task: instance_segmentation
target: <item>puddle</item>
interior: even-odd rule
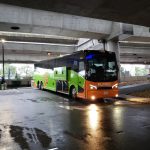
[[[26,139],[23,134],[25,134],[23,132],[23,128],[19,126],[15,126],[11,125],[10,128],[10,133],[11,137],[13,137],[15,142],[19,144],[22,149],[29,149],[29,146],[26,140]]]
[[[47,148],[51,142],[53,140],[51,138],[47,136],[47,134],[43,131],[37,128],[35,128],[35,131],[38,139],[44,148]]]
[[[91,136],[87,134],[83,135],[76,134],[68,131],[64,131],[64,134],[68,135],[78,140],[82,141],[86,143],[88,143],[87,138],[86,140],[87,136]]]
[[[111,142],[112,140],[112,138],[110,137],[103,137],[103,140],[109,142],[107,141]]]
[[[37,103],[39,103],[39,101],[34,99],[27,99],[27,100]]]
[[[42,97],[38,100],[43,101],[52,101],[53,99],[52,98]]]
[[[143,125],[143,128],[150,128],[150,124],[146,124],[148,125]]]
[[[4,125],[1,125],[0,134],[0,138],[1,140],[2,136],[7,136],[4,134],[6,129],[7,131],[8,129],[9,135],[12,140],[13,141],[20,146],[21,149],[26,150],[31,150],[36,147],[38,148],[36,149],[41,149],[46,148],[46,149],[50,148],[50,145],[52,141],[52,138],[47,135],[47,133],[40,129],[36,128],[31,128],[18,126],[12,125],[7,125],[7,128],[4,128]],[[4,143],[7,143],[7,141],[4,141]],[[2,133],[3,131],[3,135]]]
[[[38,113],[38,115],[45,115],[45,113]]]
[[[121,131],[118,131],[115,133],[119,134],[123,134],[125,132]]]

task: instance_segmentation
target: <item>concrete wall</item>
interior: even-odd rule
[[[150,80],[150,78],[146,76],[134,76],[130,77],[121,77],[121,82],[128,82],[133,83],[136,82],[134,83],[139,82],[149,82]]]
[[[22,79],[18,80],[6,80],[7,86],[10,87],[16,87],[27,86],[31,86],[31,79]]]

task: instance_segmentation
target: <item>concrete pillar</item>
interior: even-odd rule
[[[106,50],[110,51],[115,52],[117,60],[117,62],[119,70],[118,76],[118,80],[120,83],[120,67],[121,69],[120,60],[120,56],[119,43],[118,41],[107,41],[107,49]]]

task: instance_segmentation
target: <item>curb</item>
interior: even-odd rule
[[[136,97],[134,96],[121,94],[121,95],[118,96],[118,98],[124,100],[134,102],[145,104],[150,104],[150,98]]]

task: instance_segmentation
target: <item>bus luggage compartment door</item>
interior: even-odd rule
[[[59,92],[68,93],[68,82],[66,81],[61,80],[57,80],[56,83],[56,91]]]

